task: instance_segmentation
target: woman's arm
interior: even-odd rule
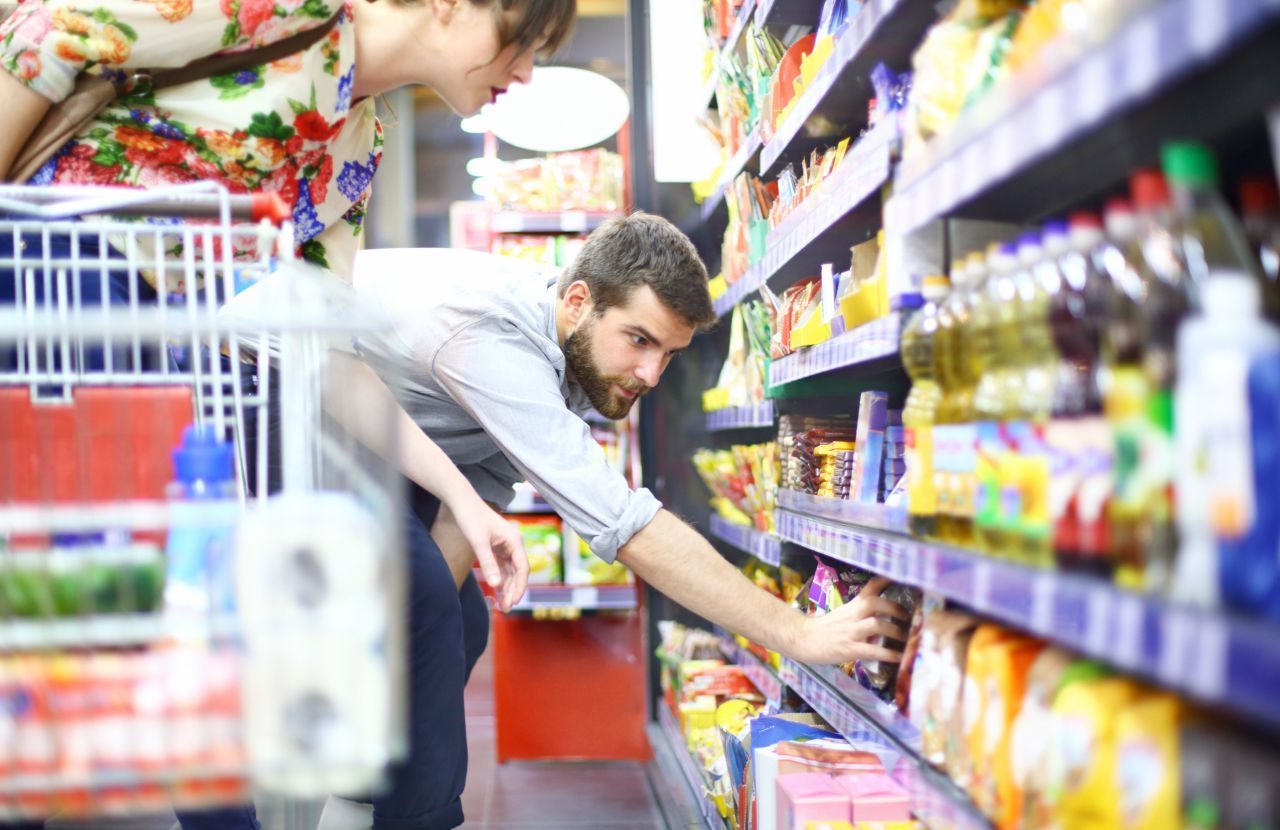
[[[6,180],[10,169],[18,154],[51,105],[50,100],[25,85],[8,72],[0,71],[0,106],[5,114],[5,128],[0,131],[0,181]]]

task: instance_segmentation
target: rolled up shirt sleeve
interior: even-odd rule
[[[622,475],[608,465],[603,449],[592,437],[588,425],[566,407],[557,371],[541,348],[515,326],[497,318],[486,318],[468,326],[440,347],[432,358],[432,371],[439,385],[481,425],[520,474],[533,484],[554,509],[588,543],[593,553],[607,562],[614,562],[621,547],[652,521],[662,504],[646,489],[633,490]]]

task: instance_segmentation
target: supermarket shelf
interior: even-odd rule
[[[849,741],[863,744],[870,743],[901,754],[892,774],[908,791],[914,815],[928,827],[937,830],[989,830],[992,826],[962,790],[944,774],[933,768],[921,758],[918,733],[901,715],[833,667],[814,667],[783,658],[781,679]]]
[[[717,431],[750,428],[772,427],[775,423],[775,408],[772,401],[765,401],[754,405],[738,407],[730,407],[710,412],[706,414],[706,427],[708,431]]]
[[[524,597],[512,609],[516,611],[528,611],[551,608],[574,608],[586,611],[615,611],[634,610],[637,606],[637,594],[636,585],[621,585],[579,586],[555,585],[530,585]]]
[[[1160,0],[1118,30],[1110,39],[1055,71],[1027,72],[965,114],[952,131],[900,167],[885,224],[897,235],[959,210],[984,218],[1020,220],[1052,211],[1121,180],[1136,159],[1153,159],[1159,142],[1172,136],[1211,137],[1210,130],[1227,129],[1253,118],[1280,94],[1280,74],[1273,72],[1275,50],[1280,46],[1280,6],[1270,0]]]
[[[831,126],[823,132],[829,136],[855,134],[866,122],[867,101],[872,95],[869,79],[870,71],[878,61],[884,61],[896,68],[908,66],[910,57],[926,30],[937,18],[933,3],[922,0],[869,0],[837,40],[831,55],[805,90],[791,113],[762,151],[760,169],[762,176],[769,177],[811,149],[814,137],[806,127],[818,123]],[[812,25],[816,26],[818,17],[814,15]]]
[[[787,26],[798,25],[815,29],[818,25],[823,3],[819,0],[759,0],[755,12],[755,23],[758,28],[769,26]]]
[[[840,522],[862,528],[905,533],[907,528],[907,518],[902,508],[891,508],[884,504],[859,502],[833,498],[815,496],[781,487],[778,494],[777,506],[803,518]],[[789,538],[778,532],[785,539]]]
[[[718,315],[723,316],[745,297],[786,270],[801,276],[815,275],[823,262],[833,262],[843,271],[848,260],[850,243],[857,240],[854,235],[828,234],[848,215],[864,205],[889,178],[892,148],[899,135],[896,122],[886,122],[870,132],[849,149],[838,170],[767,235],[764,258],[754,265],[713,304]],[[868,211],[866,226],[879,228],[880,221],[878,208],[872,217]]]
[[[756,5],[756,0],[745,0],[737,15],[727,38],[716,58],[713,70],[701,100],[706,102],[705,108],[711,108],[716,106],[715,94],[716,88],[716,83],[722,59],[733,52],[737,47],[745,30],[755,11]]]
[[[697,806],[702,825],[709,830],[723,830],[725,823],[710,800],[703,774],[698,768],[681,732],[674,715],[662,699],[656,705],[659,729],[650,731],[652,736],[656,732],[674,757],[681,777]]]
[[[616,212],[594,212],[572,211],[549,213],[521,212],[517,211],[501,211],[490,214],[490,230],[495,233],[585,233],[593,230],[609,219],[622,215]]]
[[[723,317],[730,312],[733,308],[750,294],[758,290],[764,281],[761,275],[763,271],[763,261],[753,266],[737,281],[729,285],[725,293],[713,300],[713,308],[718,317]]]
[[[900,361],[899,350],[900,317],[896,312],[888,316],[854,328],[823,343],[802,350],[770,362],[768,383],[771,387],[829,372],[878,361]]]
[[[249,771],[244,765],[223,764],[191,766],[178,765],[142,771],[135,769],[105,769],[75,773],[64,771],[47,773],[31,772],[9,772],[0,779],[0,796],[19,796],[37,793],[59,793],[73,791],[93,792],[113,789],[132,790],[145,786],[172,785],[185,782],[227,780],[247,777]]]
[[[720,631],[721,641],[720,647],[722,654],[729,660],[740,667],[748,678],[766,699],[771,707],[776,709],[782,696],[784,685],[777,673],[747,649],[743,648],[729,635]]]
[[[237,636],[239,623],[234,614],[211,614],[199,621],[177,628],[178,623],[166,620],[161,612],[149,613],[99,614],[76,617],[44,619],[23,619],[13,618],[0,620],[0,652],[35,651],[69,648],[129,648],[148,645],[179,633],[217,640]]]
[[[1280,641],[1278,627],[1253,620],[1178,606],[1159,599],[1121,591],[1105,580],[1072,574],[1037,570],[952,547],[915,540],[902,535],[825,520],[787,510],[776,511],[778,534],[782,539],[900,581],[935,592],[993,618],[1215,704],[1221,705],[1280,728]]]
[[[732,186],[735,179],[758,159],[763,144],[758,129],[753,131],[734,156],[726,162],[716,187],[712,193],[701,206],[700,215],[703,222],[707,222],[719,211],[725,207],[727,190]]]
[[[714,537],[751,555],[765,563],[777,567],[781,561],[781,543],[775,535],[759,531],[730,522],[713,513],[710,520],[710,532]]]

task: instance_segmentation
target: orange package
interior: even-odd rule
[[[1019,712],[1025,695],[1029,672],[1035,660],[1044,649],[1044,643],[1031,638],[1016,637],[989,647],[986,659],[986,676],[984,682],[982,751],[978,754],[972,791],[976,802],[1001,830],[1012,830],[1018,825],[1019,811],[1011,767],[1010,750],[1013,724]]]
[[[1020,636],[996,624],[984,623],[977,628],[970,642],[965,666],[962,698],[957,719],[953,719],[952,732],[959,737],[949,748],[947,760],[949,773],[959,786],[972,792],[975,783],[985,771],[986,762],[983,715],[985,711],[987,680],[993,647]]]

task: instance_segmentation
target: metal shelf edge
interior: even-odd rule
[[[1273,691],[1280,686],[1280,630],[1266,622],[1172,604],[1160,598],[1130,593],[1096,577],[1033,568],[949,546],[916,540],[900,534],[779,508],[776,513],[779,538],[951,599],[985,615],[1210,703],[1223,706],[1275,728],[1280,727],[1280,700]],[[788,508],[782,491],[779,507]]]

